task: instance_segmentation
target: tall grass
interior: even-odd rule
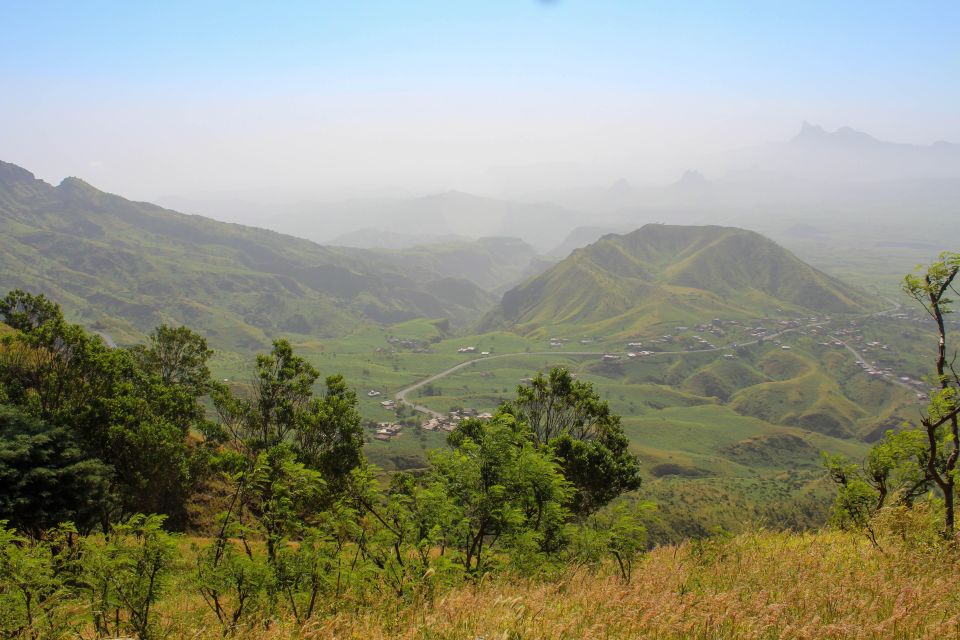
[[[285,619],[238,633],[245,640],[292,638],[421,639],[603,639],[636,638],[665,639],[835,639],[960,638],[960,590],[957,586],[959,556],[954,548],[918,547],[888,538],[881,550],[857,534],[834,532],[804,534],[758,532],[727,539],[659,547],[639,560],[632,583],[626,584],[611,571],[576,568],[548,581],[506,576],[490,577],[426,598],[408,600],[386,597],[371,604],[332,611],[299,629]],[[219,639],[221,631],[197,600],[184,591],[163,602],[163,616],[173,637]]]

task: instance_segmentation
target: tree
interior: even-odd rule
[[[466,571],[477,572],[483,567],[484,553],[500,543],[516,547],[533,542],[538,549],[545,552],[556,551],[561,545],[563,527],[569,515],[567,507],[573,491],[548,450],[537,446],[526,422],[519,422],[511,415],[503,413],[488,422],[469,420],[463,422],[447,437],[452,450],[434,452],[430,458],[427,486],[432,486],[451,498],[450,503],[455,510],[449,535],[452,545],[459,549]]]
[[[223,386],[215,390],[214,401],[223,425],[237,446],[246,451],[251,458],[280,444],[290,445],[298,462],[321,473],[329,488],[334,491],[343,484],[350,471],[362,462],[363,435],[356,393],[348,387],[342,376],[330,376],[325,381],[325,393],[320,399],[313,396],[313,385],[319,376],[318,371],[302,358],[294,354],[287,340],[276,340],[270,354],[261,354],[257,357],[251,396],[239,399]]]
[[[155,605],[168,588],[175,558],[178,554],[176,539],[162,529],[163,516],[140,514],[116,526],[109,537],[83,539],[81,558],[83,569],[80,581],[90,600],[94,626],[99,637],[113,637],[128,630],[134,632],[139,640],[149,640],[166,636],[159,628]]]
[[[67,428],[48,424],[40,419],[25,415],[15,408],[0,405],[0,485],[4,488],[0,495],[0,520],[6,520],[19,530],[35,535],[62,522],[72,521],[82,530],[88,530],[99,521],[104,504],[112,502],[110,491],[113,470],[100,460],[86,457]]]
[[[644,519],[655,507],[652,503],[641,501],[624,502],[606,506],[590,516],[574,530],[570,549],[572,559],[592,564],[598,564],[603,556],[609,554],[615,559],[622,579],[629,584],[632,577],[634,558],[646,548],[648,537]]]
[[[305,414],[309,411],[313,395],[312,386],[319,376],[317,370],[302,358],[295,355],[289,342],[284,339],[274,340],[271,353],[257,355],[250,398],[236,398],[224,388],[219,389],[215,397],[215,402],[222,421],[236,442],[253,453],[264,451],[289,439],[303,422]]]
[[[199,395],[207,394],[211,378],[208,363],[214,352],[209,348],[204,338],[186,327],[173,328],[166,325],[160,325],[148,335],[148,345],[138,345],[131,350],[143,370],[158,376],[162,385],[183,387]]]
[[[553,368],[546,377],[541,372],[526,386],[518,386],[516,398],[501,407],[500,412],[511,415],[529,426],[535,448],[544,448],[556,456],[565,476],[576,488],[570,506],[574,513],[585,516],[623,493],[639,488],[641,482],[639,461],[629,450],[629,441],[622,429],[619,418],[599,396],[590,383],[578,381],[564,368]]]
[[[64,441],[74,443],[84,459],[98,461],[111,469],[111,493],[119,498],[118,502],[102,503],[101,523],[107,528],[109,519],[119,519],[136,512],[166,513],[175,527],[185,524],[184,506],[191,483],[202,469],[187,442],[192,431],[205,432],[208,425],[200,399],[211,387],[206,362],[210,354],[203,340],[188,330],[159,327],[151,336],[150,344],[130,350],[108,347],[99,337],[87,333],[82,327],[65,322],[59,307],[42,297],[14,290],[0,302],[0,319],[17,329],[0,340],[0,399],[54,429],[63,429]]]
[[[935,323],[937,340],[934,362],[935,375],[932,380],[936,387],[930,395],[929,404],[918,425],[907,425],[899,432],[889,432],[873,447],[862,470],[840,457],[826,457],[826,464],[831,477],[839,486],[838,498],[834,506],[834,519],[842,524],[869,527],[870,518],[886,505],[892,495],[901,504],[909,506],[932,487],[936,487],[942,497],[944,510],[943,535],[948,538],[954,537],[957,465],[960,454],[960,376],[954,366],[955,354],[948,360],[948,336],[944,317],[952,312],[950,293],[957,293],[956,279],[960,269],[960,254],[943,253],[922,275],[906,275],[902,290],[920,303]]]
[[[952,311],[952,301],[948,296],[949,292],[957,293],[955,280],[960,270],[960,254],[943,253],[936,262],[930,265],[922,276],[909,275],[905,278],[903,287],[906,293],[918,301],[935,322],[937,333],[937,347],[935,359],[935,383],[938,389],[930,394],[930,401],[926,415],[920,420],[927,437],[926,472],[929,478],[939,488],[944,501],[944,535],[953,537],[955,522],[955,494],[957,462],[960,455],[960,435],[958,390],[960,390],[960,377],[954,366],[954,360],[947,361],[947,336],[944,317]],[[946,457],[941,466],[941,450]]]
[[[363,459],[363,432],[356,393],[347,386],[342,375],[329,376],[325,381],[325,393],[322,398],[314,399],[302,416],[294,437],[298,458],[308,467],[321,473],[330,491],[342,488],[351,470],[360,465]]]
[[[45,326],[63,324],[64,320],[62,312],[57,304],[49,300],[42,294],[35,296],[18,289],[10,292],[0,301],[0,320],[15,330],[27,333],[31,333]]]
[[[15,530],[6,528],[6,523],[0,520],[0,634],[5,638],[27,638],[34,640],[69,636],[77,607],[71,596],[70,582],[75,573],[75,548],[66,541],[76,532],[67,525],[50,531],[42,538],[20,536]]]

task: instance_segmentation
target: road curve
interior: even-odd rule
[[[603,356],[606,352],[570,352],[548,351],[540,351],[536,352],[517,352],[484,356],[465,361],[417,382],[397,392],[394,398],[400,403],[410,407],[419,412],[435,417],[441,417],[445,415],[421,405],[416,404],[407,400],[406,395],[426,385],[449,375],[474,363],[494,359],[521,356],[565,355],[574,356]]]

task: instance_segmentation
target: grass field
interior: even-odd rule
[[[558,576],[546,579],[513,575],[490,576],[439,592],[429,591],[403,598],[373,592],[368,600],[347,599],[324,605],[315,619],[297,626],[291,616],[265,617],[234,635],[241,640],[275,640],[293,638],[333,638],[379,640],[541,639],[546,640],[655,638],[667,640],[855,639],[885,640],[957,637],[960,632],[960,594],[955,587],[958,558],[955,551],[911,547],[892,537],[881,540],[882,550],[871,546],[863,535],[834,532],[796,534],[754,530],[730,539],[692,541],[656,548],[635,561],[632,581],[626,584],[610,567],[569,569]],[[222,633],[203,601],[193,593],[189,572],[190,550],[184,551],[184,569],[157,607],[163,627],[176,637],[212,640]]]

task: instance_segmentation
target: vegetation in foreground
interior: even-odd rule
[[[64,321],[59,309],[42,298],[15,291],[0,302],[0,317],[13,331],[2,338],[3,447],[0,474],[14,482],[0,505],[15,528],[0,527],[0,629],[10,638],[135,636],[142,640],[164,637],[561,637],[954,637],[960,630],[954,583],[958,561],[954,516],[955,472],[960,445],[957,393],[960,378],[947,356],[944,322],[960,266],[960,256],[945,254],[920,277],[908,277],[904,286],[938,322],[935,391],[919,425],[887,433],[861,468],[837,457],[825,461],[839,489],[833,513],[838,532],[812,534],[763,533],[691,541],[645,553],[647,506],[625,495],[639,486],[639,469],[619,420],[592,387],[560,369],[534,379],[488,421],[463,420],[420,476],[400,473],[385,479],[363,459],[356,397],[337,376],[327,378],[325,395],[315,398],[312,390],[319,374],[282,339],[257,360],[250,388],[235,391],[209,380],[206,343],[186,329],[157,328],[148,345],[133,350],[113,349]],[[205,538],[189,540],[164,528],[167,516],[190,517],[186,504],[199,496],[223,507]],[[154,505],[165,515],[142,515]],[[217,417],[201,409],[205,397]]]
[[[958,554],[938,537],[929,513],[889,512],[878,549],[859,533],[842,531],[804,534],[757,531],[732,538],[717,538],[655,548],[636,560],[629,583],[610,562],[571,564],[550,577],[523,575],[516,571],[494,573],[444,589],[432,588],[428,579],[414,592],[402,596],[385,591],[324,600],[311,620],[299,620],[286,608],[270,616],[259,599],[251,621],[228,636],[244,640],[307,638],[454,640],[479,638],[538,639],[622,638],[703,639],[867,639],[876,640],[950,638],[960,634],[960,595],[955,588]],[[211,640],[223,637],[222,626],[194,588],[195,557],[186,539],[178,541],[181,552],[173,572],[165,578],[163,594],[151,611],[158,632],[165,637]],[[73,615],[89,613],[91,602],[72,602]],[[95,637],[90,627],[63,635],[70,637]]]

